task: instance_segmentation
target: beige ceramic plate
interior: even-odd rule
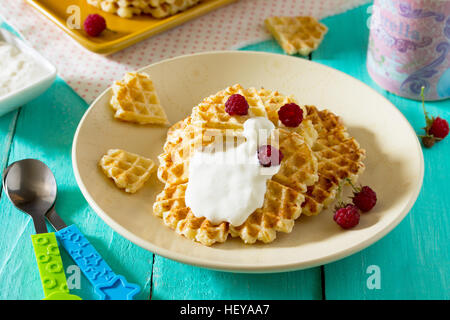
[[[424,172],[422,152],[414,131],[402,114],[386,99],[361,82],[343,73],[316,63],[298,58],[272,54],[245,52],[217,52],[185,56],[160,62],[142,69],[151,75],[171,124],[190,114],[191,108],[207,96],[235,83],[245,86],[264,87],[295,95],[300,103],[317,105],[321,108],[328,108],[342,117],[350,132],[367,151],[366,170],[360,180],[377,190],[379,202],[372,212],[363,215],[359,225],[352,230],[344,231],[332,220],[332,212],[328,210],[315,217],[300,216],[291,234],[279,233],[276,240],[270,244],[245,245],[239,240],[235,239],[208,248],[178,235],[152,214],[152,206],[155,196],[163,187],[154,174],[144,188],[134,195],[127,194],[116,188],[97,167],[98,160],[110,148],[120,148],[152,158],[156,161],[165,140],[167,128],[152,126],[139,126],[114,120],[108,103],[111,93],[109,88],[93,103],[80,122],[73,144],[73,163],[75,175],[80,188],[89,203],[102,219],[120,234],[140,246],[157,254],[182,262],[214,269],[243,272],[273,272],[306,268],[330,262],[345,257],[366,247],[383,237],[403,219],[414,203],[420,191]]]

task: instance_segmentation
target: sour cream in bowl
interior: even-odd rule
[[[37,97],[50,87],[56,77],[56,68],[44,58],[35,50],[13,34],[3,29],[0,29],[0,116],[5,114],[23,105]]]

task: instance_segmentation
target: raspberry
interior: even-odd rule
[[[96,37],[104,30],[106,29],[106,22],[104,18],[101,15],[97,14],[89,14],[85,20],[83,26],[84,24],[84,29],[89,36]]]
[[[425,87],[422,86],[420,94],[422,98],[422,106],[425,118],[426,125],[423,129],[425,130],[425,135],[418,135],[422,140],[423,145],[427,148],[431,148],[435,143],[440,141],[448,135],[450,130],[448,122],[446,120],[439,117],[434,117],[429,115],[426,109],[424,101],[425,101],[424,94]]]
[[[297,104],[293,103],[288,103],[290,104],[286,104],[279,109],[278,114],[280,120],[285,126],[290,127],[297,127],[303,120],[303,111]]]
[[[338,225],[345,229],[349,229],[355,226],[359,223],[360,218],[360,214],[357,207],[354,205],[348,204],[344,207],[338,208],[334,215],[333,219],[335,220]]]
[[[274,147],[270,145],[264,145],[258,148],[258,157],[259,161],[262,166],[267,167],[278,165],[280,164],[282,159],[283,159],[283,155],[281,151]]]
[[[422,141],[423,145],[427,148],[429,148],[433,147],[436,141],[436,139],[432,136],[422,136]]]
[[[449,133],[449,126],[448,122],[444,119],[443,119],[439,117],[435,118],[429,130],[429,133],[433,135],[435,137],[440,139],[444,139]]]
[[[232,94],[228,99],[225,104],[225,110],[228,114],[233,115],[247,115],[248,113],[249,106],[247,101],[246,101],[245,97],[239,94]]]
[[[375,205],[377,201],[377,197],[375,192],[369,187],[367,186],[363,186],[359,192],[354,193],[353,201],[354,205],[358,207],[362,212],[367,212],[371,210]]]

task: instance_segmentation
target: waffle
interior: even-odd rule
[[[156,167],[153,161],[135,154],[127,152],[123,150],[115,149],[111,149],[100,159],[99,164],[100,168],[102,169],[106,176],[113,179],[117,187],[124,190],[129,193],[134,193],[140,189],[149,178]]]
[[[187,183],[183,184],[173,184],[175,185],[166,184],[165,188],[157,197],[153,207],[153,211],[156,216],[162,218],[165,225],[173,229],[179,234],[183,235],[189,239],[195,240],[205,245],[209,246],[217,242],[226,242],[229,232],[229,224],[225,222],[215,225],[203,217],[195,217],[191,210],[185,204],[185,192],[187,187]]]
[[[256,89],[254,88],[244,89],[241,85],[237,84],[204,99],[200,104],[193,108],[191,119],[193,125],[197,127],[205,129],[211,132],[217,131],[219,133],[223,133],[237,136],[242,134],[244,122],[252,117],[266,117],[266,112],[264,104]],[[229,97],[234,94],[239,94],[245,97],[249,105],[248,115],[234,116],[229,115],[225,110],[225,104]]]
[[[112,88],[113,94],[110,102],[111,106],[115,112],[114,117],[120,120],[142,124],[167,124],[168,122],[167,117],[161,105],[152,81],[146,73],[127,73],[122,81],[116,81]]]
[[[246,244],[252,244],[259,240],[265,243],[269,243],[275,240],[277,232],[291,233],[295,220],[301,215],[301,205],[305,199],[303,195],[295,190],[280,184],[272,180],[268,180],[267,187],[263,207],[256,210],[249,217],[241,226],[230,226],[230,233],[232,237],[240,237]]]
[[[308,112],[307,119],[311,120],[318,133],[318,137],[312,149],[318,162],[318,173],[319,179],[317,183],[309,187],[305,195],[306,200],[302,205],[304,214],[309,216],[318,214],[333,202],[336,197],[339,187],[348,179],[354,183],[365,168],[363,161],[365,157],[365,150],[361,149],[357,141],[348,134],[347,130],[336,115],[327,110],[319,111],[315,106],[305,106]]]
[[[144,0],[87,0],[87,3],[100,9],[103,11],[110,13],[115,14],[123,18],[130,18],[134,15],[138,15],[144,12],[144,8],[148,8],[148,1]]]
[[[145,14],[149,14],[156,18],[163,18],[185,10],[199,3],[202,0],[87,0],[88,3],[106,12],[116,14],[123,18],[131,18],[135,15]]]
[[[276,129],[273,133],[270,139],[270,144],[276,146],[283,154],[283,158],[279,171],[268,182],[263,207],[252,213],[246,221],[240,226],[230,226],[230,234],[234,237],[239,237],[246,243],[253,243],[258,240],[267,243],[272,242],[276,237],[276,232],[290,233],[294,225],[294,221],[299,217],[302,211],[301,205],[305,200],[304,193],[306,193],[308,186],[312,186],[318,179],[318,164],[311,150],[304,140],[299,134],[281,129]]]
[[[206,219],[197,217],[185,204],[184,197],[189,175],[188,173],[189,161],[192,151],[208,145],[213,139],[205,139],[205,132],[209,129],[220,129],[231,128],[237,131],[241,122],[227,119],[229,125],[210,126],[211,122],[203,122],[200,128],[193,124],[194,109],[192,115],[172,126],[169,130],[163,153],[159,158],[161,164],[158,169],[158,178],[166,184],[162,193],[158,195],[153,208],[155,214],[163,219],[164,223],[178,233],[206,245],[211,245],[217,242],[225,242],[229,233],[234,237],[239,237],[246,243],[252,244],[258,240],[267,243],[273,241],[276,237],[276,232],[291,232],[294,222],[301,213],[301,205],[305,199],[303,193],[307,192],[307,187],[317,182],[317,162],[309,146],[298,133],[281,129],[274,130],[271,137],[271,144],[275,145],[282,151],[284,156],[278,173],[268,181],[263,207],[254,211],[241,226],[232,226],[226,222],[215,225]],[[192,147],[199,135],[202,139],[202,144]],[[233,86],[242,94],[248,92],[239,86]],[[221,110],[219,103],[214,103],[215,110]],[[257,103],[259,113],[266,111]],[[218,93],[222,100],[225,90]],[[215,101],[213,96],[206,100]],[[234,91],[228,90],[228,96]],[[211,112],[207,108],[205,112]],[[210,125],[207,129],[203,127]]]
[[[158,156],[160,164],[158,168],[158,177],[163,183],[176,184],[186,183],[188,180],[189,159],[195,150],[201,149],[214,141],[214,136],[210,136],[206,134],[206,130],[195,127],[191,124],[191,118],[189,117],[177,123],[169,129],[166,142],[163,148],[163,153]]]
[[[297,54],[304,55],[304,56],[308,55],[313,51],[317,49],[328,29],[326,26],[318,22],[314,17],[302,16],[300,17],[270,17],[265,20],[265,25],[286,53],[290,55]]]
[[[312,151],[301,136],[294,132],[290,132],[283,129],[275,129],[272,135],[270,144],[275,146],[283,153],[283,159],[279,171],[271,179],[298,192],[303,193],[307,191],[307,186],[312,186],[318,179],[318,163]],[[278,144],[274,142],[278,140]]]
[[[304,119],[298,127],[292,128],[284,126],[279,119],[278,114],[279,109],[286,104],[291,103],[298,103],[292,95],[288,96],[282,95],[277,91],[273,91],[262,88],[258,92],[258,94],[261,98],[264,104],[266,112],[268,119],[272,121],[276,127],[282,128],[286,130],[297,132],[301,136],[302,136],[311,148],[317,138],[317,133],[312,124],[311,120]],[[305,117],[306,117],[307,111],[305,107],[301,107],[303,111]]]
[[[230,234],[234,237],[240,237],[247,243],[254,243],[257,239],[266,243],[271,242],[276,238],[276,232],[291,232],[295,219],[301,214],[301,204],[304,200],[303,195],[290,188],[284,186],[272,180],[268,180],[267,187],[263,207],[251,214],[244,224],[238,227],[234,227],[225,222],[215,225],[203,217],[196,217],[189,208],[185,206],[184,195],[188,184],[172,185],[166,185],[165,189],[157,197],[153,207],[153,211],[157,216],[162,218],[165,224],[169,227],[173,229],[179,234],[208,246],[218,242],[225,242]]]
[[[244,89],[241,85],[236,84],[205,99],[197,106],[193,108],[191,123],[196,127],[205,129],[210,135],[214,135],[216,131],[227,135],[241,136],[243,128],[243,123],[251,117],[266,117],[273,122],[275,126],[299,133],[311,147],[318,135],[317,134],[310,121],[303,121],[300,126],[293,128],[286,127],[278,120],[278,110],[284,105],[288,103],[297,103],[293,96],[285,96],[276,91],[267,90],[263,88],[259,90],[254,88]],[[225,103],[232,94],[239,94],[245,97],[249,105],[249,114],[244,116],[230,116],[225,110]],[[303,107],[304,115],[308,112]]]
[[[156,18],[162,18],[176,14],[176,13],[184,11],[193,6],[194,6],[200,2],[200,0],[165,0],[161,5],[157,6],[151,6],[150,10],[149,10],[151,15]]]

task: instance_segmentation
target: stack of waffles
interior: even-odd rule
[[[136,15],[145,14],[149,14],[155,18],[162,18],[173,15],[179,12],[181,12],[199,3],[202,0],[87,0],[88,3],[106,12],[112,13],[124,18],[130,18]]]
[[[252,244],[259,240],[265,243],[274,241],[277,232],[290,233],[296,219],[303,213],[307,215],[317,215],[335,199],[340,186],[347,181],[355,181],[364,169],[363,161],[365,153],[347,131],[337,116],[326,110],[320,111],[313,106],[302,106],[304,119],[300,125],[292,128],[284,126],[278,118],[278,110],[287,103],[295,103],[295,99],[267,89],[244,88],[239,85],[235,85],[205,99],[193,109],[190,116],[172,126],[169,130],[163,152],[159,157],[158,177],[165,185],[163,191],[157,196],[153,209],[154,214],[161,218],[165,225],[173,229],[179,234],[208,246],[218,242],[225,242],[230,236],[241,238],[245,243]],[[226,222],[214,224],[203,217],[197,217],[185,203],[185,194],[189,177],[189,160],[195,151],[207,148],[219,137],[226,137],[222,141],[232,141],[235,145],[242,135],[244,122],[252,117],[267,117],[276,127],[270,138],[284,155],[278,172],[267,183],[263,206],[252,213],[242,225],[234,226]],[[240,116],[231,116],[225,110],[225,103],[232,94],[239,94],[245,97],[249,105],[248,115]]]

